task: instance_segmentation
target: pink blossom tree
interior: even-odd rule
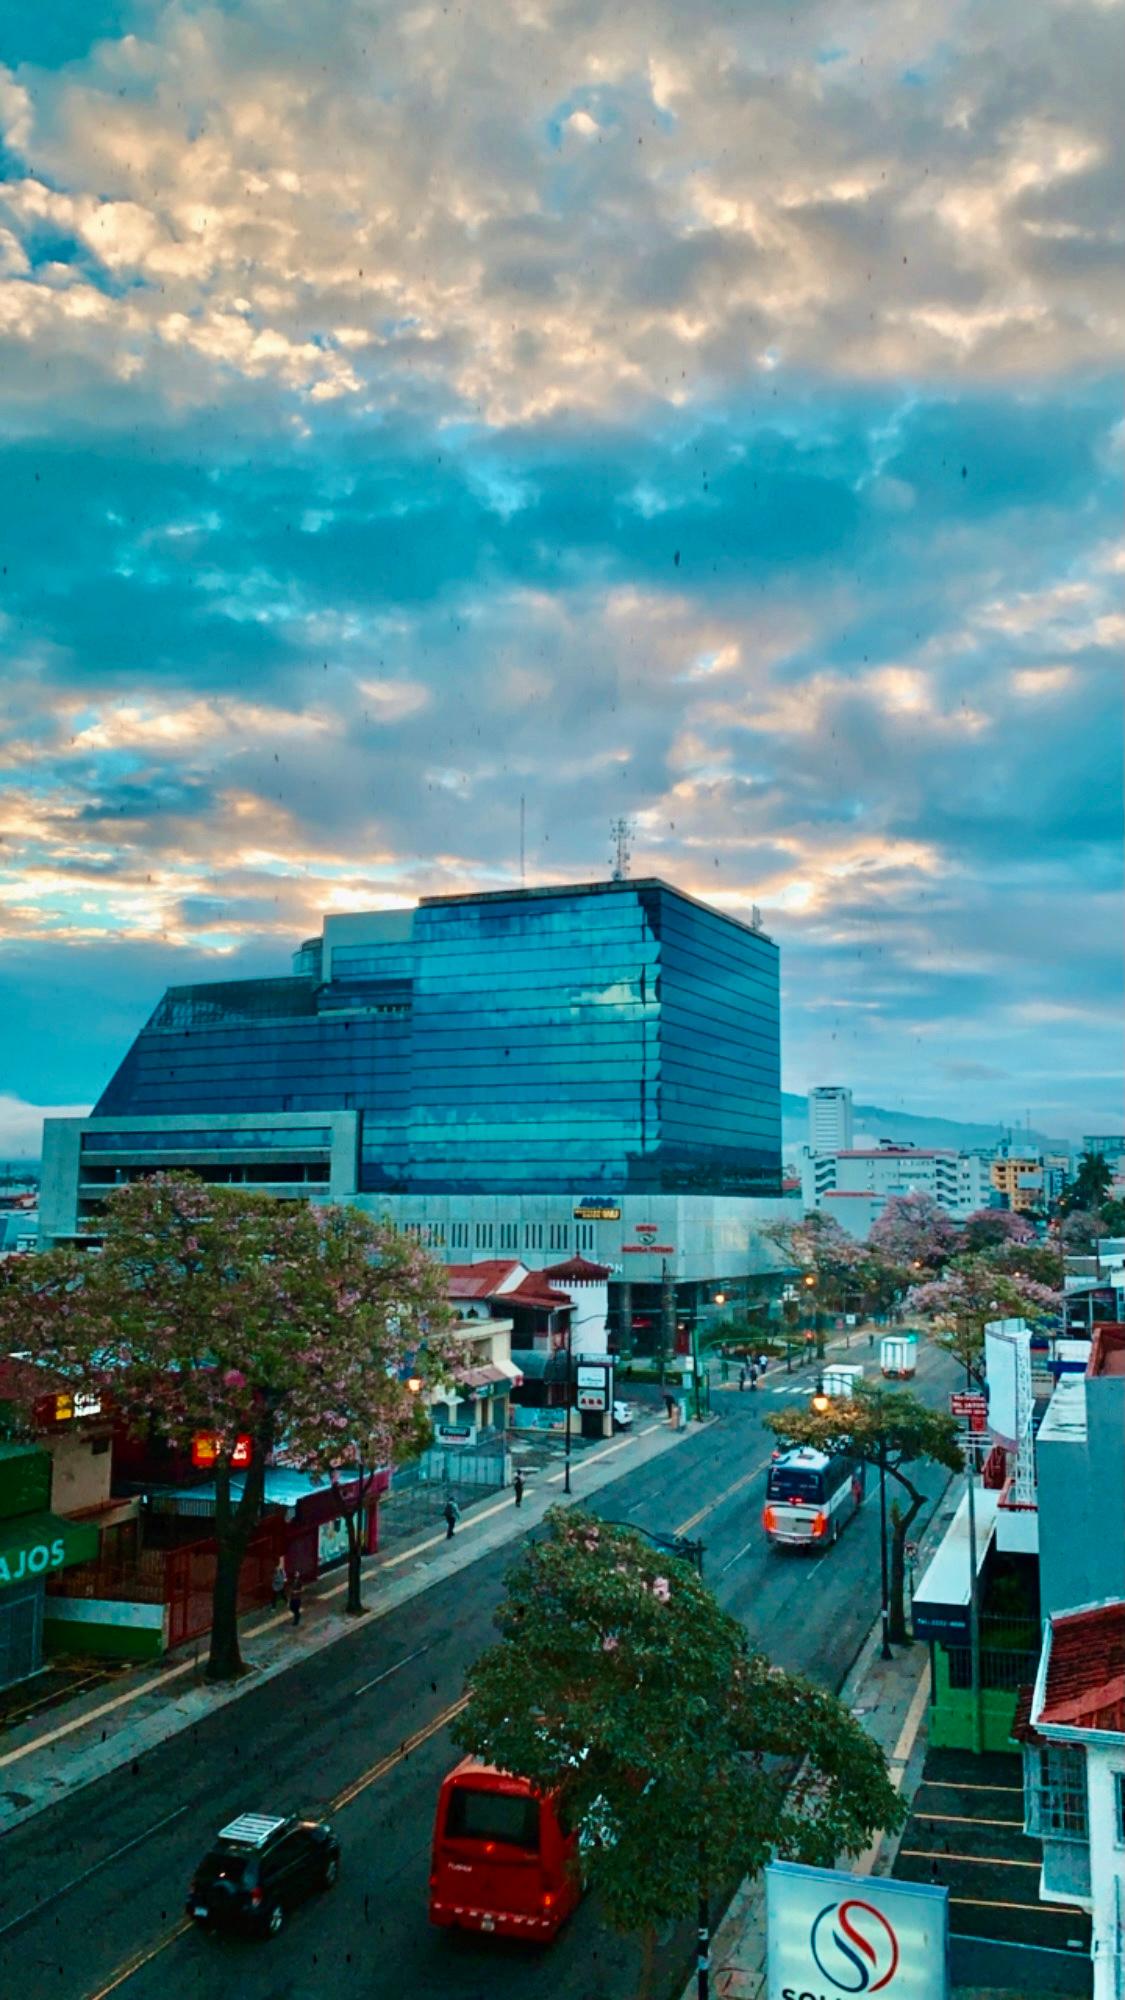
[[[891,1263],[915,1275],[940,1271],[961,1247],[961,1233],[956,1223],[934,1199],[921,1191],[904,1195],[891,1197],[870,1231],[869,1244]]]
[[[907,1309],[930,1318],[937,1334],[938,1343],[961,1362],[968,1381],[983,1384],[984,1330],[988,1321],[1002,1317],[1024,1317],[1031,1321],[1057,1317],[1062,1308],[1062,1294],[1032,1279],[1002,1270],[985,1256],[961,1256],[948,1267],[942,1279],[915,1286],[906,1298]]]
[[[333,1470],[327,1439],[338,1435],[348,1449],[391,1450],[418,1422],[404,1375],[409,1365],[421,1380],[444,1371],[446,1310],[443,1280],[418,1251],[358,1213],[294,1204],[205,1184],[190,1176],[155,1176],[114,1190],[107,1200],[102,1253],[58,1251],[13,1261],[0,1292],[0,1351],[18,1349],[70,1379],[110,1394],[126,1423],[185,1454],[202,1434],[214,1452],[216,1566],[208,1678],[226,1681],[242,1672],[237,1620],[239,1581],[247,1544],[262,1516],[266,1467],[291,1430],[300,1461]],[[233,1461],[238,1439],[250,1439],[250,1457],[240,1482]],[[311,1440],[318,1429],[324,1446],[319,1458]]]
[[[1035,1241],[1035,1231],[1022,1215],[1010,1210],[987,1207],[974,1212],[966,1218],[962,1226],[964,1249],[970,1253],[978,1253],[1012,1244],[1021,1245]]]

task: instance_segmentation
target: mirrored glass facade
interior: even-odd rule
[[[166,994],[96,1107],[97,1116],[160,1116],[356,1109],[360,1116],[360,1188],[369,1191],[478,1193],[651,1191],[770,1195],[780,1186],[780,1084],[778,952],[771,939],[656,880],[430,899],[414,910],[327,920],[320,952],[303,945],[293,978],[177,987]]]

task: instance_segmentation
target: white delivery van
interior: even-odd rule
[[[863,1366],[854,1364],[832,1364],[825,1367],[822,1377],[823,1393],[834,1400],[848,1400],[856,1394],[858,1385],[863,1379]]]
[[[917,1335],[904,1336],[884,1336],[880,1344],[880,1360],[881,1372],[885,1378],[906,1380],[915,1377],[917,1361]]]

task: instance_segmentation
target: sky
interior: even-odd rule
[[[0,1152],[36,1152],[43,1111],[89,1108],[167,983],[280,971],[323,914],[519,883],[522,797],[528,884],[606,877],[614,818],[634,822],[633,864],[745,918],[755,904],[782,948],[784,1085],[845,1081],[865,1100],[948,1116],[1023,1121],[1066,1136],[1122,1127],[1122,246],[1118,6],[1110,0],[805,1],[493,0],[418,6],[361,0],[61,0],[0,6]]]

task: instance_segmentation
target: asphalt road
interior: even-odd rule
[[[619,2000],[635,1991],[637,1946],[606,1931],[589,1901],[550,1950],[431,1932],[426,1915],[429,1840],[438,1784],[455,1756],[446,1728],[469,1665],[487,1641],[509,1551],[476,1564],[257,1690],[129,1766],[8,1834],[0,1844],[0,1994],[64,2000],[207,2000],[312,2000],[331,1993],[357,2000],[501,2000],[510,1995],[582,2000]],[[597,1511],[658,1533],[681,1532],[704,1539],[706,1575],[721,1600],[776,1663],[838,1689],[872,1622],[878,1602],[878,1509],[871,1496],[835,1548],[813,1558],[771,1550],[758,1526],[771,1439],[760,1417],[785,1404],[776,1373],[757,1393],[716,1393],[718,1421],[600,1492]],[[218,1826],[246,1809],[330,1811],[343,1843],[343,1869],[337,1888],[294,1914],[281,1938],[267,1944],[177,1931],[190,1874]],[[661,1972],[668,1993],[679,1992],[687,1966],[687,1932],[665,1939]],[[924,1350],[917,1388],[942,1401],[954,1374],[945,1358]],[[945,1476],[926,1472],[920,1482],[936,1494]]]

